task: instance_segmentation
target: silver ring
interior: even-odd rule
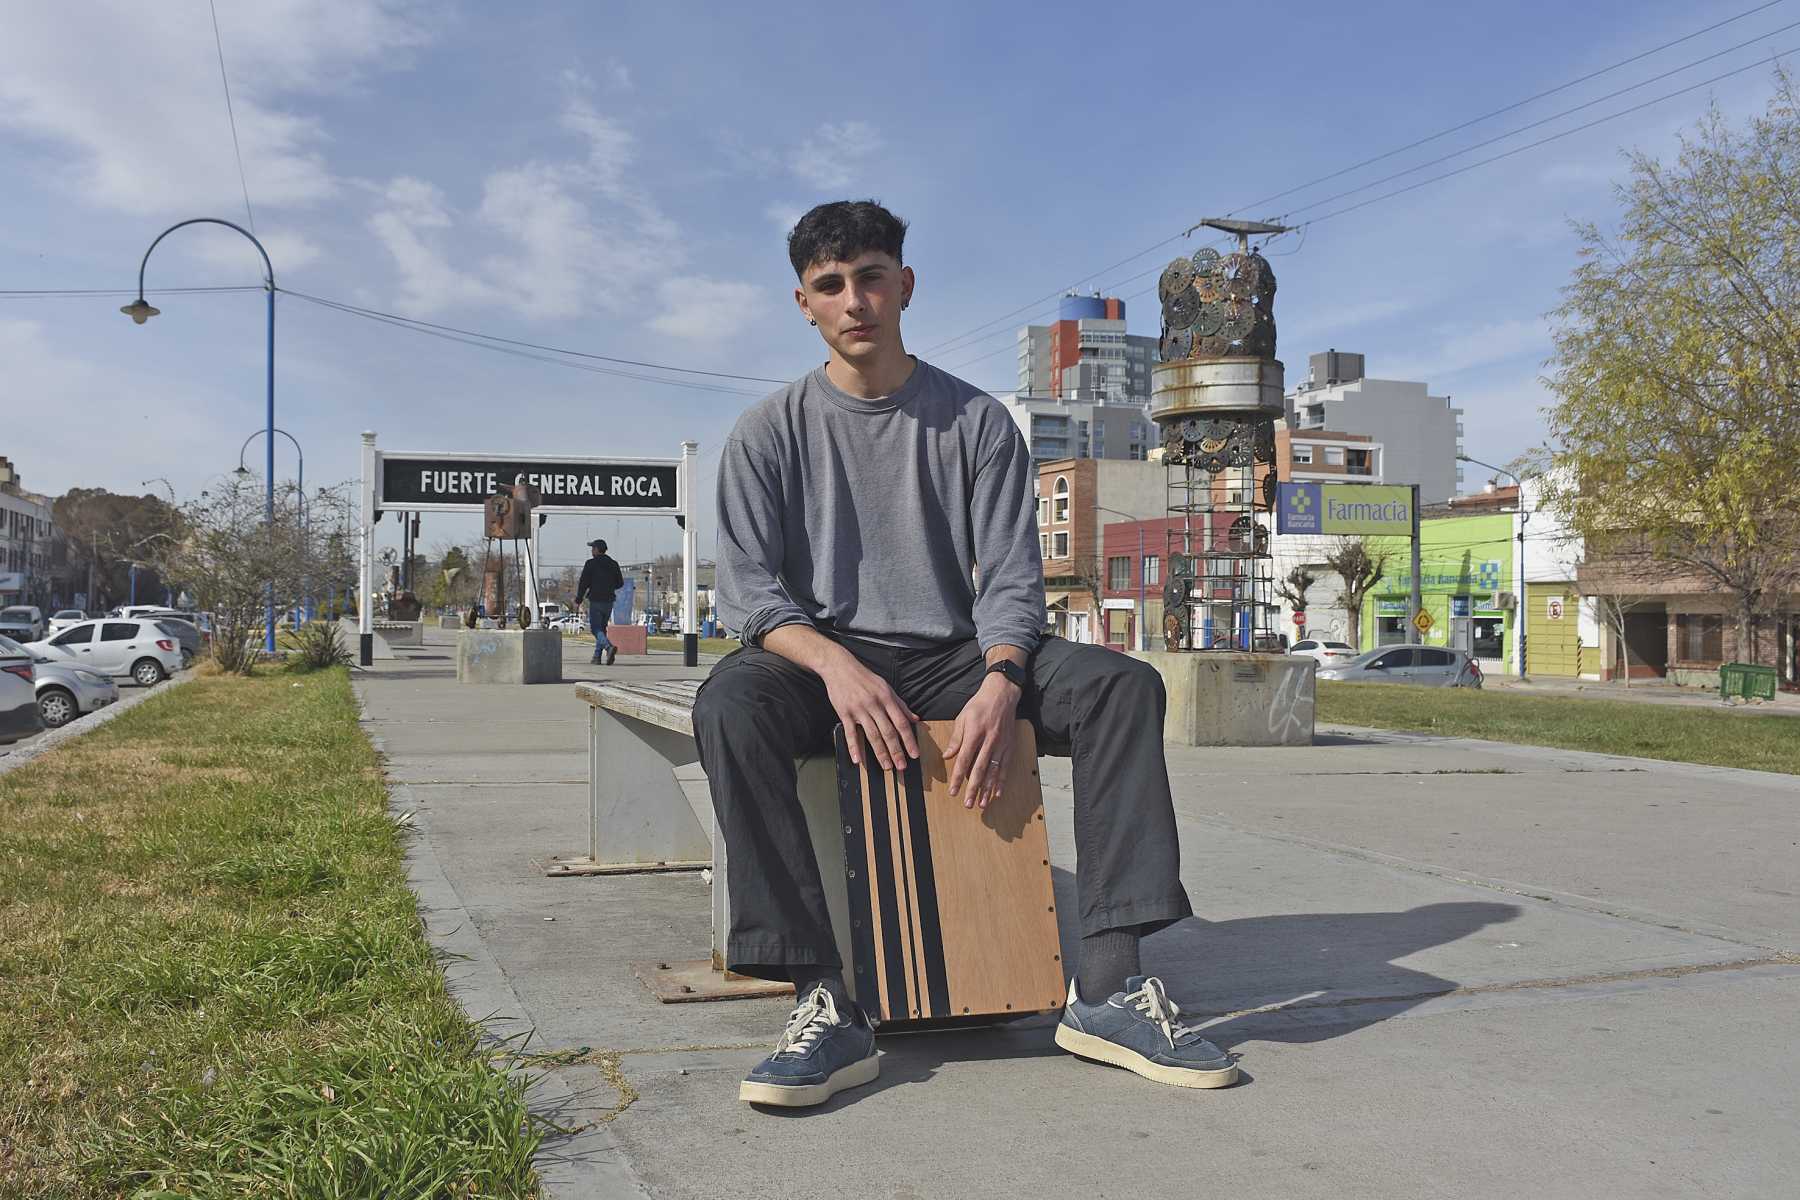
[[[989,759],[989,765],[992,766],[997,767],[1001,765],[1001,760],[997,759]]]

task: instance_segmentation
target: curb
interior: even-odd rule
[[[57,729],[47,731],[38,742],[19,750],[0,752],[0,774],[4,774],[30,763],[42,755],[115,719],[123,713],[157,696],[163,695],[195,678],[190,672],[184,670],[162,684],[139,690],[99,710],[76,719]]]
[[[397,821],[410,812],[406,825],[416,835],[408,839],[405,857],[408,884],[416,897],[427,939],[440,957],[449,992],[472,1022],[493,1038],[515,1038],[535,1032],[524,1007],[481,936],[439,860],[432,845],[428,805],[416,800],[407,784],[385,779],[390,817]],[[552,1133],[533,1161],[545,1196],[555,1200],[645,1197],[649,1194],[607,1126],[593,1123],[565,1136]],[[525,1066],[517,1069],[530,1080],[527,1102],[531,1112],[566,1128],[584,1103],[558,1074],[548,1068]],[[363,681],[352,677],[353,688],[361,713],[359,724],[380,757],[386,757],[384,740],[372,730]]]

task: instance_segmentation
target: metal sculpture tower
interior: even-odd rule
[[[1251,236],[1287,232],[1284,225],[1220,218],[1201,223],[1238,237],[1238,250],[1224,256],[1210,246],[1168,264],[1159,280],[1163,322],[1159,363],[1153,368],[1152,415],[1159,428],[1167,479],[1170,520],[1165,561],[1163,638],[1167,650],[1273,650],[1277,645],[1270,521],[1277,492],[1274,423],[1284,412],[1284,366],[1276,358],[1276,329],[1272,308],[1277,279],[1267,259],[1248,245]]]

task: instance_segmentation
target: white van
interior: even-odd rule
[[[564,607],[559,602],[541,602],[539,606],[540,626],[549,627],[565,615]]]

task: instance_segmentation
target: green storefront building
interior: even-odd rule
[[[1412,624],[1409,602],[1411,583],[1409,539],[1372,535],[1365,539],[1371,554],[1387,552],[1386,572],[1369,594],[1362,611],[1364,647],[1412,641],[1464,650],[1502,670],[1514,655],[1515,577],[1512,539],[1513,513],[1423,519],[1420,524],[1421,550],[1420,590],[1422,607],[1433,618],[1430,630],[1421,636]]]

